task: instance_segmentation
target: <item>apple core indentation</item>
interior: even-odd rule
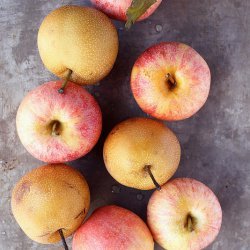
[[[55,137],[60,135],[62,131],[62,125],[59,121],[55,120],[54,120],[49,124],[49,128],[51,132],[51,134],[54,138]]]
[[[188,231],[189,232],[193,232],[195,229],[196,224],[196,220],[195,217],[193,217],[189,212],[186,218],[186,221],[184,226]]]
[[[175,80],[174,76],[169,73],[167,73],[166,76],[166,78],[169,90],[173,90],[177,85],[176,78]]]

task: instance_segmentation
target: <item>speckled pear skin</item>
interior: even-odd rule
[[[53,11],[45,17],[40,27],[37,40],[39,52],[44,65],[54,74],[61,78],[66,78],[69,69],[73,71],[73,73],[70,79],[79,84],[93,84],[98,82],[108,75],[114,65],[118,52],[118,35],[115,27],[107,16],[101,12],[93,8],[78,6],[63,6]]]
[[[36,168],[22,177],[13,189],[11,201],[12,212],[19,225],[28,237],[37,242],[47,244],[58,242],[61,239],[58,230],[62,229],[65,237],[70,236],[82,223],[88,211],[90,203],[90,194],[88,185],[84,177],[75,169],[64,164],[58,164],[56,165],[47,165]]]
[[[152,172],[157,182],[161,185],[169,180],[177,170],[180,160],[181,150],[179,142],[175,134],[161,122],[146,118],[131,118],[115,126],[108,136],[105,142],[103,152],[104,161],[107,169],[113,178],[123,185],[143,190],[147,190],[155,188],[155,186],[147,171],[145,171],[145,166],[150,166]]]

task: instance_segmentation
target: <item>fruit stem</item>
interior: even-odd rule
[[[52,130],[51,135],[54,136],[58,136],[60,134],[59,131],[60,122],[58,121],[54,121],[52,125]]]
[[[61,88],[57,91],[61,94],[65,93],[64,92],[64,90],[67,84],[70,79],[71,76],[73,72],[70,68],[68,71],[68,73],[65,80],[64,81]]]
[[[58,231],[60,235],[63,245],[65,250],[69,250],[69,249],[66,242],[62,229],[59,229]]]
[[[161,186],[159,184],[156,180],[151,170],[151,166],[150,165],[146,165],[145,167],[145,171],[148,173],[152,180],[157,190],[160,191],[161,190]]]
[[[172,89],[176,87],[177,85],[176,81],[169,72],[166,76],[167,81],[170,87],[170,89]]]
[[[190,232],[194,231],[193,222],[193,218],[189,215],[188,214],[187,221],[187,230]]]

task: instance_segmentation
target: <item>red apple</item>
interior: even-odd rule
[[[132,3],[132,0],[91,0],[92,3],[100,10],[105,13],[112,18],[123,21],[127,21],[127,16],[126,14],[128,10]],[[155,11],[159,6],[161,4],[162,0],[157,0],[156,2],[147,9],[145,13],[141,15],[138,19],[139,21],[147,18],[152,14],[155,12]],[[139,7],[137,11],[140,11],[140,8],[144,5],[151,1],[145,0],[137,0],[138,4]]]
[[[152,236],[148,228],[144,222],[137,215],[130,211],[126,209],[116,206],[106,206],[96,210],[86,222],[78,229],[74,235],[73,242],[73,250],[143,250],[154,250],[154,244]]]
[[[88,153],[94,146],[98,140],[101,132],[102,124],[102,120],[101,111],[98,104],[92,96],[83,88],[73,83],[69,82],[63,94],[58,92],[62,84],[60,81],[46,83],[29,92],[20,105],[17,114],[16,120],[17,132],[22,143],[31,155],[40,160],[46,162],[55,163],[71,161],[81,157]]]
[[[200,182],[193,179],[185,178],[180,178],[171,181],[162,186],[161,191],[155,191],[149,201],[147,214],[148,218],[148,223],[154,238],[163,248],[170,250],[182,249],[189,250],[199,250],[204,248],[214,241],[220,230],[222,219],[222,211],[218,200],[213,192],[206,186]]]
[[[207,100],[210,88],[211,77],[209,67],[203,58],[193,49],[187,45],[175,42],[164,42],[147,49],[138,59],[133,68],[131,78],[131,86],[133,94],[138,104],[143,111],[159,119],[172,121],[185,119],[190,117],[196,113],[204,104]]]

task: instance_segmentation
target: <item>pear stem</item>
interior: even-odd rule
[[[68,73],[65,80],[64,81],[61,88],[57,91],[61,94],[65,93],[64,92],[64,90],[67,84],[70,79],[71,76],[73,72],[70,68],[68,71]]]
[[[60,235],[63,245],[65,250],[69,250],[69,249],[66,242],[62,229],[59,229],[58,231]]]
[[[151,166],[150,165],[146,165],[145,167],[145,171],[148,173],[154,184],[157,190],[160,191],[161,190],[161,186],[159,184],[156,180],[151,170]]]
[[[176,81],[169,72],[166,76],[167,81],[170,87],[170,89],[172,89],[176,87],[177,85]]]
[[[54,121],[52,125],[52,130],[51,135],[54,136],[58,136],[60,134],[59,131],[60,122],[56,121]]]

